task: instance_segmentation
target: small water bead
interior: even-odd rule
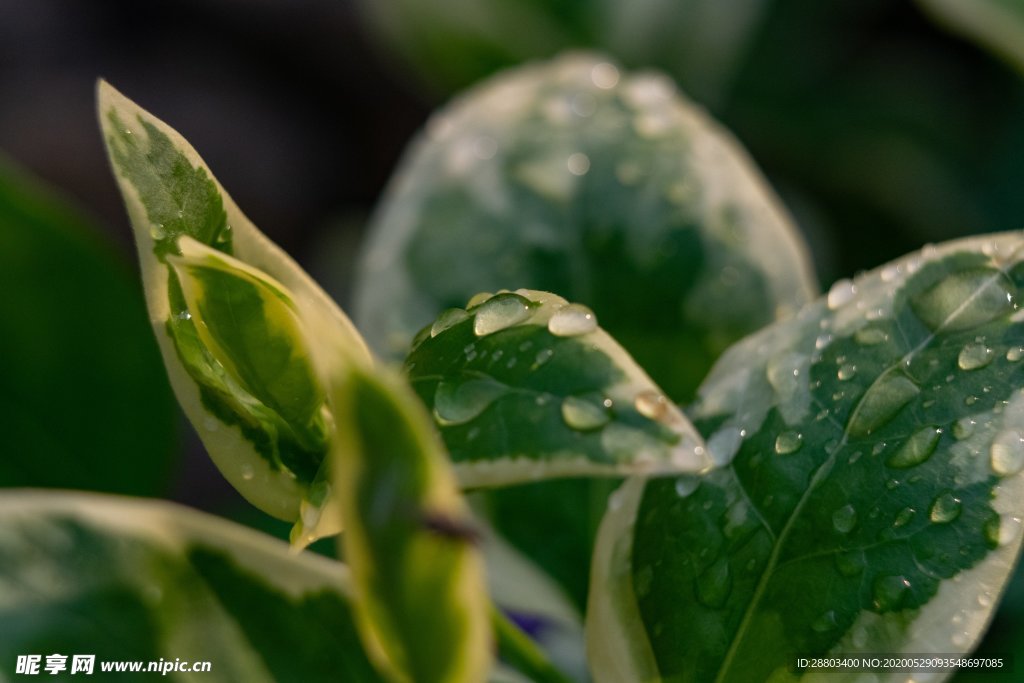
[[[1005,546],[1015,541],[1020,534],[1022,523],[1021,517],[1008,515],[999,515],[995,514],[986,521],[984,529],[987,540],[994,546]]]
[[[897,450],[886,460],[886,465],[895,468],[909,468],[919,465],[927,460],[935,451],[942,432],[939,428],[929,426],[921,429],[913,435]]]
[[[875,608],[881,612],[894,611],[901,607],[907,593],[911,587],[910,581],[903,576],[883,576],[876,579],[873,589],[873,600]]]
[[[885,485],[886,489],[890,491],[896,489],[900,485],[900,481],[894,478],[891,478],[886,481]]]
[[[915,509],[909,507],[905,507],[895,516],[893,523],[893,528],[900,528],[908,524],[912,520],[916,513]]]
[[[856,374],[857,369],[855,365],[848,363],[841,365],[837,373],[837,376],[840,381],[846,381],[853,378]]]
[[[574,176],[582,176],[589,172],[590,166],[590,158],[585,154],[576,152],[569,156],[567,162],[567,168]]]
[[[554,354],[553,349],[543,349],[537,353],[535,357],[534,362],[531,366],[531,370],[535,370],[541,367],[551,360]]]
[[[657,421],[663,419],[666,415],[670,405],[665,396],[654,390],[643,390],[637,394],[634,400],[634,407],[640,414],[649,419]]]
[[[873,346],[884,342],[888,340],[888,335],[884,330],[879,327],[869,325],[858,329],[854,336],[855,341],[859,344],[866,346]]]
[[[1011,347],[1006,353],[1005,357],[1007,361],[1012,362],[1017,362],[1024,358],[1024,346],[1017,346],[1015,347]]]
[[[990,450],[990,461],[992,469],[995,473],[1004,476],[1014,475],[1024,469],[1024,432],[1016,430],[1006,430],[999,433],[993,441]]]
[[[518,294],[506,292],[493,296],[475,308],[474,333],[478,336],[485,336],[510,327],[528,318],[531,311],[531,302]]]
[[[994,355],[992,349],[982,343],[972,343],[965,346],[961,351],[958,357],[958,366],[963,370],[974,370],[982,368],[988,365],[992,360]]]
[[[561,414],[564,421],[570,428],[580,431],[591,431],[601,428],[610,421],[610,414],[604,406],[581,397],[569,396],[564,399],[561,406]]]
[[[254,469],[252,465],[248,464],[244,464],[241,468],[241,475],[243,480],[247,481],[251,481],[254,477]]]
[[[951,491],[946,491],[938,495],[930,508],[929,517],[933,523],[948,523],[953,521],[960,515],[962,507],[961,500],[954,495]]]
[[[856,286],[850,279],[841,279],[833,284],[828,293],[827,298],[827,304],[830,310],[835,310],[847,304],[853,299],[857,292]]]
[[[470,317],[470,315],[466,310],[459,308],[449,308],[441,313],[430,328],[430,336],[435,337],[445,331],[462,321]]]
[[[606,62],[602,62],[593,66],[590,75],[592,83],[598,88],[606,90],[613,88],[619,83],[620,75],[618,68],[613,64]]]
[[[832,518],[833,525],[836,531],[842,534],[847,534],[856,526],[857,520],[857,514],[855,509],[850,503],[834,511]]]
[[[587,307],[580,304],[568,304],[554,313],[548,322],[548,331],[555,336],[564,337],[570,337],[582,335],[594,331],[597,327],[597,321],[593,312]]]
[[[794,431],[787,431],[778,435],[775,442],[775,450],[777,454],[782,455],[793,453],[800,449],[803,443],[803,438],[801,433]]]

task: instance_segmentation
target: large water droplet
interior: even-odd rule
[[[1017,362],[1024,358],[1024,347],[1020,346],[1015,346],[1007,350],[1005,357],[1007,361],[1012,362]]]
[[[669,408],[669,404],[665,396],[654,390],[643,390],[637,394],[634,400],[634,405],[637,411],[646,418],[653,420],[659,420],[665,417]]]
[[[837,532],[843,534],[847,534],[855,527],[857,520],[857,516],[855,508],[850,503],[834,511],[832,518],[833,525]]]
[[[574,396],[569,396],[564,399],[561,406],[561,415],[566,424],[573,429],[581,431],[589,431],[599,429],[609,422],[610,414],[603,404],[594,402],[585,398]]]
[[[1004,476],[1013,475],[1024,469],[1024,432],[1016,430],[1006,430],[997,434],[992,443],[990,451],[990,460],[993,471],[998,474]]]
[[[873,599],[874,607],[880,612],[896,611],[901,607],[907,593],[912,585],[904,576],[883,576],[876,579],[873,589]]]
[[[827,304],[830,309],[835,310],[850,302],[856,294],[857,288],[851,280],[847,279],[841,279],[833,284],[828,293],[827,298]]]
[[[1009,544],[1016,540],[1021,531],[1022,520],[1021,517],[993,514],[986,522],[984,526],[984,531],[986,538],[992,546],[1004,546]]]
[[[493,297],[494,293],[483,291],[485,292],[479,292],[473,295],[468,301],[466,307],[467,309],[476,307]]]
[[[921,294],[912,299],[912,307],[917,316],[932,330],[958,331],[975,327],[1013,311],[1013,298],[1011,293],[1015,288],[1003,272],[991,268],[974,268],[951,274]]]
[[[530,316],[530,302],[522,296],[509,292],[494,295],[475,309],[474,331],[477,336],[485,336],[517,324]]]
[[[581,335],[594,331],[597,327],[597,319],[589,308],[580,304],[570,304],[555,312],[549,320],[548,329],[551,334],[562,337],[569,337]]]
[[[941,435],[941,430],[930,426],[921,429],[909,438],[899,449],[892,453],[886,461],[886,465],[895,468],[908,468],[916,466],[926,461],[935,451]]]
[[[787,431],[778,435],[775,442],[775,450],[777,454],[783,455],[795,452],[801,448],[802,444],[802,434],[795,431]]]
[[[724,557],[715,562],[697,577],[697,596],[700,602],[709,607],[719,608],[724,605],[731,591],[732,581],[728,563]]]
[[[881,375],[869,388],[853,411],[846,429],[851,436],[857,438],[869,435],[892,420],[920,391],[919,387],[899,369],[892,368]]]
[[[972,370],[979,369],[988,365],[992,360],[994,355],[992,349],[981,343],[972,343],[965,346],[961,351],[958,357],[958,366],[963,370]]]
[[[435,337],[450,328],[469,317],[469,313],[465,310],[460,308],[449,308],[441,313],[430,328],[430,336]]]
[[[951,491],[945,491],[936,497],[930,509],[929,516],[931,521],[935,523],[949,523],[956,519],[961,513],[961,500],[954,495]]]
[[[503,385],[492,381],[480,379],[471,379],[463,381],[441,381],[437,387],[434,399],[434,410],[436,418],[443,424],[460,424],[470,421],[479,415],[496,400],[507,393],[507,388]]]

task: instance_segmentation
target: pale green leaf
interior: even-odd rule
[[[872,653],[969,653],[986,628],[1019,553],[1024,500],[1024,317],[1018,311],[1024,275],[1024,235],[1009,233],[934,246],[852,280],[841,281],[791,321],[778,323],[732,347],[703,386],[690,414],[720,466],[700,480],[632,480],[613,496],[598,538],[587,628],[592,668],[599,681],[671,681],[836,680],[827,674],[801,674],[793,669],[796,655]],[[875,680],[904,681],[907,674],[891,672]]]
[[[450,309],[420,335],[405,364],[413,388],[432,411],[463,487],[501,486],[547,478],[587,475],[612,476],[635,473],[666,474],[701,471],[708,466],[701,438],[680,412],[632,359],[599,325],[593,311],[546,292],[520,290],[479,298],[468,310]]]
[[[209,673],[170,673],[167,680],[259,683],[347,681],[365,683],[381,681],[361,648],[349,602],[350,582],[345,566],[310,553],[295,556],[284,543],[232,523],[164,502],[85,494],[9,491],[0,496],[0,678],[14,680],[14,665],[18,655],[67,655],[96,655],[94,677],[99,681],[115,675],[101,672],[102,662],[123,661],[211,662]]]
[[[481,84],[435,115],[402,163],[372,224],[357,283],[357,321],[375,349],[389,356],[404,356],[414,333],[447,308],[462,306],[475,292],[522,288],[549,291],[589,306],[602,323],[674,401],[688,401],[715,359],[731,342],[796,309],[814,295],[815,287],[803,244],[771,190],[735,140],[676,90],[668,79],[655,73],[627,74],[611,61],[592,55],[573,55],[512,70]]]
[[[337,422],[348,427],[338,433],[333,446],[334,484],[346,528],[342,538],[344,554],[352,569],[357,620],[368,651],[392,680],[406,682],[477,683],[490,668],[492,643],[482,557],[476,546],[477,534],[446,459],[444,450],[421,405],[401,380],[353,369],[330,390]]]
[[[976,41],[1014,65],[1019,70],[1024,70],[1024,4],[1019,0],[918,0],[919,4],[938,21],[954,32]]]
[[[279,518],[296,521],[296,538],[303,542],[338,530],[338,515],[323,513],[322,507],[330,500],[323,462],[329,447],[324,391],[316,379],[324,369],[341,362],[368,362],[368,351],[349,320],[299,266],[255,228],[223,190],[193,148],[178,133],[124,97],[103,81],[98,88],[99,114],[107,149],[135,230],[149,313],[175,393],[221,473],[254,505]]]

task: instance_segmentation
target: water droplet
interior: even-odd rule
[[[580,176],[585,175],[590,169],[590,158],[585,154],[576,152],[572,154],[568,157],[567,164],[568,169],[573,175]]]
[[[919,387],[900,370],[892,368],[881,375],[869,388],[853,411],[846,429],[851,436],[857,438],[869,435],[892,420],[904,406],[920,393]]]
[[[1005,430],[996,435],[991,445],[990,454],[991,467],[995,473],[1004,476],[1014,475],[1024,469],[1024,433],[1017,430]]]
[[[581,431],[589,431],[599,429],[609,422],[611,416],[602,404],[596,403],[584,398],[573,396],[569,396],[564,399],[561,406],[561,414],[564,421],[570,428]]]
[[[975,327],[1013,311],[1013,298],[1011,293],[1015,288],[1004,273],[992,268],[974,268],[951,274],[912,300],[911,304],[916,315],[932,330],[957,331]]]
[[[463,381],[443,381],[438,384],[434,399],[434,413],[440,423],[449,425],[465,423],[477,417],[495,401],[507,393],[507,387],[493,381],[478,379],[470,379]]]
[[[485,336],[507,328],[525,320],[530,314],[530,302],[522,296],[509,292],[497,294],[475,308],[474,333],[478,336]]]
[[[873,597],[874,607],[880,612],[896,611],[901,607],[907,593],[912,585],[904,576],[882,576],[875,580],[873,590]]]
[[[829,610],[818,617],[811,625],[812,630],[818,633],[826,633],[833,630],[837,627],[838,623],[835,611],[833,610]]]
[[[1011,347],[1011,348],[1007,350],[1005,357],[1007,361],[1012,362],[1017,362],[1024,358],[1024,346]]]
[[[777,436],[775,443],[775,450],[777,454],[783,455],[795,452],[801,448],[802,444],[802,434],[795,431],[786,431]]]
[[[941,435],[941,430],[930,426],[921,429],[913,435],[885,461],[887,466],[895,468],[908,468],[916,466],[924,462],[934,453]]]
[[[953,425],[952,432],[954,437],[959,440],[962,440],[968,437],[973,433],[976,422],[973,418],[965,417],[959,420]]]
[[[847,279],[842,279],[835,282],[830,289],[827,296],[827,302],[829,309],[835,310],[850,302],[856,294],[857,288],[851,280]]]
[[[160,223],[151,223],[149,232],[153,240],[161,240],[166,237],[166,233],[164,224]]]
[[[829,345],[833,338],[831,334],[822,334],[817,337],[815,343],[815,349],[820,351]]]
[[[435,337],[450,328],[462,321],[470,317],[470,315],[466,310],[459,308],[449,308],[441,313],[433,324],[430,329],[430,336]]]
[[[855,508],[850,503],[834,511],[832,518],[833,525],[837,532],[843,534],[847,534],[855,527],[857,520],[857,516]]]
[[[618,84],[620,76],[618,68],[613,64],[606,62],[602,62],[593,66],[590,76],[593,83],[596,87],[607,90],[612,88]]]
[[[893,528],[900,528],[906,525],[912,520],[916,513],[914,509],[909,507],[905,507],[895,516],[893,523]]]
[[[993,353],[992,349],[981,343],[972,343],[965,346],[961,351],[958,357],[958,366],[963,370],[972,370],[979,369],[988,365],[993,360]]]
[[[550,361],[554,354],[553,349],[543,349],[536,354],[534,362],[531,366],[531,370],[536,370]]]
[[[597,327],[597,321],[592,311],[585,306],[578,304],[570,304],[555,312],[549,320],[548,325],[548,331],[555,336],[564,337],[569,337],[581,335],[594,331]]]
[[[466,307],[467,309],[476,307],[485,302],[494,296],[494,294],[490,292],[479,292],[471,297],[468,301]]]
[[[677,495],[684,498],[692,494],[700,486],[700,478],[695,476],[682,476],[676,479],[675,488]]]
[[[251,481],[254,477],[254,469],[252,465],[248,464],[243,464],[241,468],[241,475],[243,480],[247,481]]]
[[[697,577],[697,596],[700,602],[709,607],[716,608],[722,607],[725,603],[731,590],[732,582],[728,563],[725,558],[720,558]]]
[[[854,377],[856,374],[857,369],[855,365],[848,363],[842,365],[837,372],[837,376],[840,381],[846,381]]]
[[[653,420],[660,420],[664,418],[669,408],[669,404],[666,397],[654,390],[643,390],[637,394],[634,400],[634,405],[637,411],[646,418]]]
[[[961,500],[955,496],[951,491],[945,491],[936,497],[930,509],[929,515],[931,522],[939,524],[948,523],[956,519],[961,514]]]
[[[866,346],[870,346],[879,344],[888,340],[888,334],[881,328],[876,326],[868,325],[857,330],[854,336],[855,341],[860,344]]]

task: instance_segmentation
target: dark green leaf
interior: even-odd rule
[[[576,55],[508,72],[485,83],[437,114],[400,168],[372,227],[357,286],[358,320],[373,345],[388,355],[404,355],[414,332],[449,307],[462,306],[474,292],[521,288],[549,291],[591,307],[604,326],[675,401],[687,401],[715,358],[734,340],[799,307],[813,295],[814,286],[801,241],[770,190],[734,140],[658,74],[623,75],[617,66],[598,57]]]
[[[964,35],[975,40],[1013,64],[1016,68],[1024,70],[1024,5],[1018,0],[918,0],[919,4],[950,30]]]
[[[731,348],[703,386],[691,414],[720,467],[700,481],[633,480],[613,496],[599,536],[587,634],[601,680],[644,680],[653,675],[680,681],[790,680],[797,655],[833,653],[968,653],[977,642],[1008,579],[1020,547],[1024,458],[1024,321],[1018,311],[1024,276],[1024,240],[1019,232],[934,246],[850,281],[842,281],[793,320],[777,324]]]
[[[0,411],[4,416],[4,457],[0,459],[0,486],[68,487],[147,495],[163,492],[175,444],[175,411],[134,278],[109,245],[103,244],[94,226],[65,205],[62,200],[39,188],[0,158],[0,287],[5,293],[0,312]]]

